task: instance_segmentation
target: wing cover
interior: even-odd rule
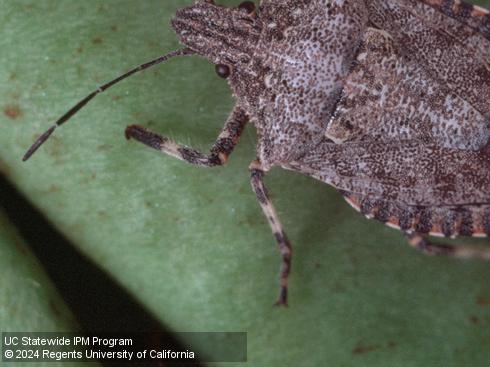
[[[432,144],[424,144],[419,141],[408,140],[366,141],[338,144],[326,140],[299,160],[283,166],[285,168],[301,172],[332,185],[340,190],[415,206],[445,206],[490,204],[490,149],[483,149],[479,152],[445,148]]]
[[[445,84],[454,93],[469,103],[484,116],[490,116],[490,70],[489,66],[490,54],[490,43],[486,37],[472,27],[452,18],[420,1],[406,0],[366,0],[370,20],[374,26],[389,33],[406,60],[412,61],[423,67],[434,78]]]
[[[344,81],[343,95],[327,128],[326,136],[338,143],[368,138],[387,139],[419,140],[425,143],[434,143],[444,147],[468,150],[478,150],[485,146],[490,136],[490,121],[468,102],[454,92],[444,83],[436,78],[421,65],[414,61],[407,60],[397,46],[391,35],[384,31],[368,28],[363,38],[363,44],[357,56],[357,61]]]

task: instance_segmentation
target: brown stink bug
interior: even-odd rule
[[[458,235],[482,237],[490,234],[490,68],[490,16],[486,10],[454,0],[262,0],[258,8],[248,0],[235,9],[217,5],[211,0],[200,0],[193,5],[178,11],[171,23],[184,47],[136,68],[97,89],[73,107],[37,140],[24,157],[26,161],[52,133],[99,93],[132,74],[176,56],[197,54],[215,64],[217,75],[227,79],[237,102],[208,155],[181,145],[138,125],[127,126],[125,134],[153,148],[192,164],[205,167],[219,166],[226,162],[248,121],[253,122],[258,132],[257,159],[250,166],[252,187],[272,229],[282,256],[280,296],[277,303],[286,305],[288,277],[291,267],[291,247],[263,183],[264,174],[275,165],[311,176],[337,188],[351,205],[368,217],[373,217],[404,232],[413,246],[427,253],[490,259],[489,251],[467,247],[432,243],[426,235],[453,237]]]

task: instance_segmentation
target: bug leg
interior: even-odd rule
[[[280,293],[276,305],[282,305],[287,306],[288,277],[291,269],[292,248],[282,226],[276,211],[268,195],[267,190],[263,183],[264,172],[259,161],[253,161],[249,167],[251,174],[251,184],[261,207],[267,219],[276,239],[282,258],[280,273]]]
[[[196,150],[177,143],[164,136],[158,134],[138,125],[131,125],[126,128],[125,135],[127,139],[133,138],[142,143],[174,157],[192,164],[205,167],[210,167],[225,164],[228,157],[234,149],[245,126],[248,121],[248,117],[244,110],[239,106],[235,106],[213,146],[207,155]]]
[[[468,245],[455,246],[447,244],[433,243],[424,236],[418,233],[406,233],[409,245],[429,255],[440,255],[451,256],[461,258],[476,258],[486,260],[490,260],[490,250]]]

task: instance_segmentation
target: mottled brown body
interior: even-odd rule
[[[351,205],[362,213],[401,230],[408,236],[409,244],[427,253],[490,259],[490,252],[431,243],[424,235],[453,237],[458,235],[483,237],[490,235],[490,75],[490,17],[486,10],[453,0],[262,0],[258,9],[248,0],[235,9],[215,5],[213,0],[199,0],[194,4],[177,12],[171,23],[185,48],[145,64],[100,87],[60,118],[27,152],[25,160],[63,123],[97,94],[133,73],[163,61],[172,56],[198,54],[215,64],[218,75],[227,79],[236,99],[235,106],[210,152],[205,154],[136,125],[127,127],[126,136],[189,163],[206,167],[223,165],[231,153],[248,121],[254,124],[258,132],[257,159],[250,166],[252,187],[271,227],[282,255],[280,304],[286,304],[288,276],[291,268],[292,249],[263,182],[265,173],[275,165],[314,177],[337,188]]]
[[[263,1],[253,24],[261,31],[249,65],[257,77],[248,80],[241,75],[241,64],[238,68],[239,83],[231,75],[230,84],[237,98],[255,124],[259,137],[257,152],[258,161],[252,165],[252,184],[281,249],[288,249],[288,257],[283,263],[282,284],[290,267],[291,249],[278,222],[265,190],[257,180],[258,171],[264,172],[276,165],[312,176],[339,189],[350,204],[369,218],[375,218],[410,235],[410,244],[432,254],[457,254],[453,247],[433,244],[423,238],[426,234],[450,237],[459,235],[483,237],[490,235],[490,103],[490,43],[487,11],[456,1],[377,0],[313,1]]]

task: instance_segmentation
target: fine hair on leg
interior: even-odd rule
[[[244,110],[239,106],[235,106],[209,153],[205,154],[195,149],[179,144],[164,136],[137,125],[128,126],[125,131],[125,135],[127,139],[134,139],[144,144],[171,156],[191,164],[204,167],[211,167],[225,164],[237,143],[248,121],[248,117]]]

